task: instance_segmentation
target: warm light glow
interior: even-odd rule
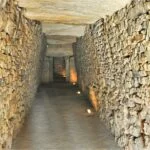
[[[70,71],[70,82],[72,83],[76,83],[77,81],[77,74],[75,70],[76,69],[71,68]]]
[[[87,109],[88,114],[91,114],[93,112],[89,109]]]
[[[73,84],[74,85],[76,85],[75,81]]]
[[[90,88],[89,95],[90,101],[91,99],[92,104],[96,111],[97,111],[99,106],[98,107],[98,102],[95,92],[93,88]]]
[[[77,91],[77,94],[80,95],[82,93],[79,91]]]

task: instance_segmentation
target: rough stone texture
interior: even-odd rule
[[[11,147],[12,138],[16,135],[24,121],[24,118],[30,106],[35,94],[38,85],[40,80],[40,71],[43,53],[42,55],[42,49],[44,49],[44,45],[40,44],[43,42],[44,44],[44,37],[41,31],[41,26],[39,22],[31,21],[27,19],[23,16],[22,11],[15,3],[14,5],[14,0],[8,0],[6,4],[1,6],[0,15],[0,150],[4,149],[7,150]],[[1,4],[5,1],[0,1],[0,5]]]
[[[113,134],[120,147],[125,150],[150,150],[150,76],[150,2],[145,0],[134,1],[129,5],[122,9],[116,12],[111,16],[106,17],[105,19],[101,19],[94,24],[87,27],[85,35],[77,40],[77,44],[74,44],[76,64],[78,75],[78,79],[80,86],[85,93],[91,95],[91,89],[94,94],[95,100],[99,109],[100,117],[107,122],[105,123],[110,127]]]

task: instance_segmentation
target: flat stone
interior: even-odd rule
[[[77,37],[82,36],[84,35],[85,27],[85,25],[74,25],[60,24],[56,24],[44,23],[42,24],[43,32],[47,35],[52,35],[57,36],[55,35],[59,36],[57,35],[64,36],[73,36]]]
[[[54,57],[58,57],[71,56],[73,55],[73,51],[72,46],[71,44],[50,44],[52,45],[48,45],[46,53],[46,56]]]
[[[25,0],[19,0],[19,5],[27,9],[26,13],[25,11],[25,16],[28,18],[36,20],[45,21],[43,22],[70,24],[89,24],[93,23],[99,19],[99,18],[104,17],[107,15],[110,15],[117,10],[123,8],[126,4],[130,2],[130,0],[113,0],[115,1],[109,0],[77,0],[79,1],[73,0],[68,0],[70,1],[62,0],[36,0],[29,0],[23,1]]]
[[[49,36],[51,35],[47,36],[47,42],[49,45],[52,44],[71,44],[76,42],[76,37],[72,36],[67,36],[53,35]]]

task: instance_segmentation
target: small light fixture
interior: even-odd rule
[[[90,114],[92,113],[91,109],[87,109],[87,113]]]
[[[79,91],[77,91],[77,94],[80,95],[82,93]]]

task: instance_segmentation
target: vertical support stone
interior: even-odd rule
[[[54,61],[53,57],[49,57],[49,81],[52,82],[53,82],[53,79],[54,67],[53,65]]]
[[[49,67],[50,69],[49,65],[50,63],[49,62],[49,58],[47,57],[45,57],[44,62],[44,67],[43,65],[44,69],[43,67],[42,80],[43,83],[48,83],[49,81]]]
[[[70,82],[72,83],[76,83],[77,81],[77,75],[75,63],[74,57],[70,57]]]
[[[69,82],[70,80],[70,57],[68,56],[66,57],[65,57],[66,71],[66,81]]]

